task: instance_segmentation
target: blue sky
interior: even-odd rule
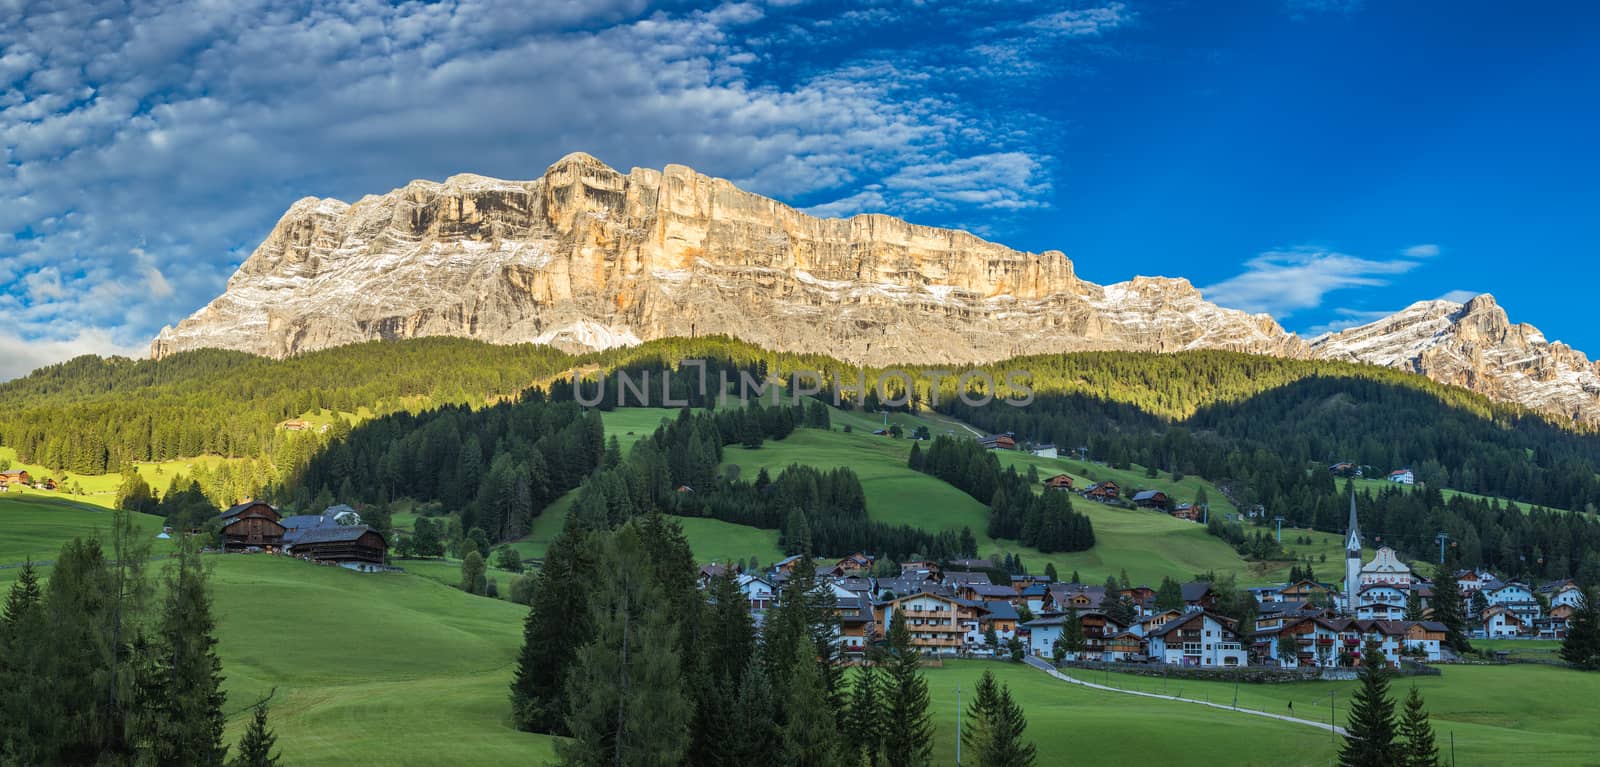
[[[151,2],[1,3],[0,68],[0,321],[27,344],[0,361],[0,379],[82,352],[142,354],[151,335],[212,299],[289,204],[304,195],[350,199],[460,172],[529,179],[565,153],[583,149],[620,168],[683,163],[825,215],[883,211],[922,223],[968,228],[1017,248],[1066,251],[1083,277],[1106,284],[1144,273],[1187,277],[1220,304],[1274,314],[1288,329],[1310,334],[1373,319],[1419,300],[1493,292],[1510,315],[1580,349],[1600,353],[1589,290],[1599,255],[1600,11],[1582,6],[1274,0],[1255,2],[771,2],[692,6],[643,0],[467,1],[431,3]]]

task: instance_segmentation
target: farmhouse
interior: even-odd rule
[[[332,563],[355,570],[368,571],[382,569],[385,564],[388,543],[382,534],[365,525],[339,525],[335,524],[297,531],[284,536],[284,543],[290,554],[315,561]]]
[[[776,590],[773,584],[766,579],[752,574],[744,574],[739,576],[737,580],[739,588],[747,600],[750,610],[758,612],[766,610],[776,602]]]
[[[1115,482],[1109,480],[1093,484],[1083,492],[1084,497],[1103,502],[1116,501],[1120,496],[1120,488]]]
[[[1071,490],[1073,487],[1073,481],[1072,477],[1066,474],[1058,474],[1043,481],[1044,488],[1052,490]]]
[[[1133,502],[1138,506],[1142,508],[1165,508],[1169,501],[1168,497],[1164,492],[1157,490],[1147,490],[1136,493],[1133,497]]]
[[[31,481],[31,475],[25,470],[15,470],[0,471],[0,486],[7,487],[13,484],[28,485]]]
[[[1016,450],[1016,442],[1013,434],[999,434],[980,439],[980,444],[986,449],[993,450],[997,449],[1012,450]]]
[[[255,550],[276,551],[282,546],[285,529],[281,522],[281,514],[268,503],[257,501],[245,501],[222,512],[216,519],[220,521],[222,547],[225,552],[235,552]]]
[[[1196,522],[1200,522],[1204,514],[1204,509],[1191,503],[1180,503],[1173,508],[1170,515],[1176,518]]]

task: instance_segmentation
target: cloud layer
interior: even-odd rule
[[[1135,18],[1121,2],[1064,11],[1051,4],[1007,9],[1004,21],[983,1],[931,9],[893,4],[829,11],[732,3],[705,10],[653,6],[643,0],[551,1],[532,6],[507,0],[464,0],[426,4],[353,0],[333,5],[261,0],[221,3],[152,1],[21,4],[0,0],[13,22],[0,27],[0,198],[0,280],[0,318],[34,346],[23,365],[85,352],[136,351],[155,331],[209,300],[292,200],[308,194],[349,198],[465,171],[528,178],[565,153],[584,149],[619,167],[684,163],[833,216],[871,210],[959,219],[1041,206],[1051,191],[1054,159],[1033,149],[1053,128],[1032,114],[982,102],[1073,63],[1075,41],[1102,41]],[[917,45],[918,35],[884,35],[885,29],[942,28],[939,46]],[[1000,76],[992,87],[969,87]]]

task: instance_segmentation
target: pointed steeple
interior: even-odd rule
[[[1353,491],[1350,497],[1350,511],[1347,526],[1347,537],[1346,548],[1347,554],[1353,553],[1359,557],[1362,545],[1358,522],[1355,496]]]

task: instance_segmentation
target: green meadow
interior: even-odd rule
[[[1395,699],[1402,699],[1413,682],[1424,696],[1442,751],[1454,737],[1457,764],[1465,766],[1523,763],[1558,766],[1595,765],[1600,754],[1600,731],[1595,731],[1593,708],[1584,702],[1600,698],[1600,675],[1544,665],[1514,664],[1493,666],[1443,666],[1442,676],[1394,679],[1390,688]],[[1237,685],[1239,707],[1288,714],[1291,701],[1296,716],[1328,720],[1329,696],[1333,695],[1332,718],[1341,726],[1348,720],[1348,706],[1357,681]],[[1114,686],[1232,703],[1236,688],[1232,683],[1167,680],[1149,677],[1076,670],[1071,674],[1098,683],[1110,682]]]

